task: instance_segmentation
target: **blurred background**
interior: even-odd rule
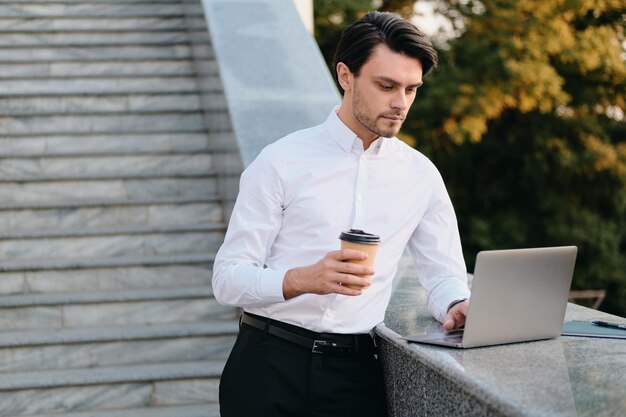
[[[626,317],[626,87],[626,2],[622,0],[425,0],[314,0],[314,34],[329,68],[339,36],[345,26],[366,12],[373,9],[398,13],[411,20],[432,39],[440,54],[439,68],[426,78],[403,128],[401,138],[429,157],[441,171],[456,209],[468,270],[473,271],[476,254],[479,250],[547,246],[576,245],[579,249],[571,296],[572,301]]]

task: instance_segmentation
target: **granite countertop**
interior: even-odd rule
[[[626,416],[626,340],[560,336],[558,339],[470,349],[466,350],[409,343],[400,339],[401,336],[442,331],[442,326],[431,317],[426,308],[426,293],[415,278],[404,276],[396,287],[383,324],[377,327],[377,333],[387,341],[400,347],[410,360],[416,360],[462,385],[463,389],[507,415],[536,416]],[[626,322],[625,319],[569,303],[565,321],[599,319]]]

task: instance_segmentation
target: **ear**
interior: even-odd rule
[[[354,78],[352,73],[346,64],[339,62],[336,69],[338,81],[342,89],[346,92],[350,92],[352,88]]]

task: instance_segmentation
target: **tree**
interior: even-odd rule
[[[471,271],[477,251],[488,249],[575,244],[580,248],[573,284],[573,289],[606,289],[608,293],[602,310],[626,316],[626,123],[623,118],[626,107],[626,65],[625,38],[626,4],[621,0],[485,0],[440,0],[432,3],[454,23],[456,36],[439,45],[440,65],[421,89],[403,131],[413,137],[417,148],[431,157],[442,173],[456,208],[466,259]]]
[[[480,2],[441,1],[443,12],[464,23],[463,35],[450,41],[442,55],[443,62],[423,98],[417,102],[415,113],[430,112],[429,118],[412,118],[411,130],[417,137],[430,139],[433,147],[432,157],[444,173],[457,208],[465,249],[469,259],[479,250],[495,248],[575,244],[580,249],[573,285],[575,289],[605,289],[609,292],[603,308],[617,314],[626,315],[626,125],[623,118],[626,107],[626,67],[624,48],[624,20],[626,5],[621,1],[550,0],[541,2],[526,0],[488,0]]]

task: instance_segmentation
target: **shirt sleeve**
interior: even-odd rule
[[[467,282],[467,272],[463,256],[458,226],[455,213],[441,176],[437,173],[434,180],[434,187],[429,206],[420,223],[409,240],[408,248],[416,267],[417,273],[421,283],[428,292],[428,308],[431,313],[438,321],[443,322],[448,307],[452,301],[470,297],[470,293]]]
[[[244,307],[249,306],[263,306],[284,301],[282,286],[286,270],[273,270],[265,267],[265,260],[281,226],[283,206],[283,188],[276,168],[266,149],[251,163],[241,176],[239,192],[230,220],[225,239],[216,256],[214,264],[212,282],[214,295],[218,302],[224,305]]]

